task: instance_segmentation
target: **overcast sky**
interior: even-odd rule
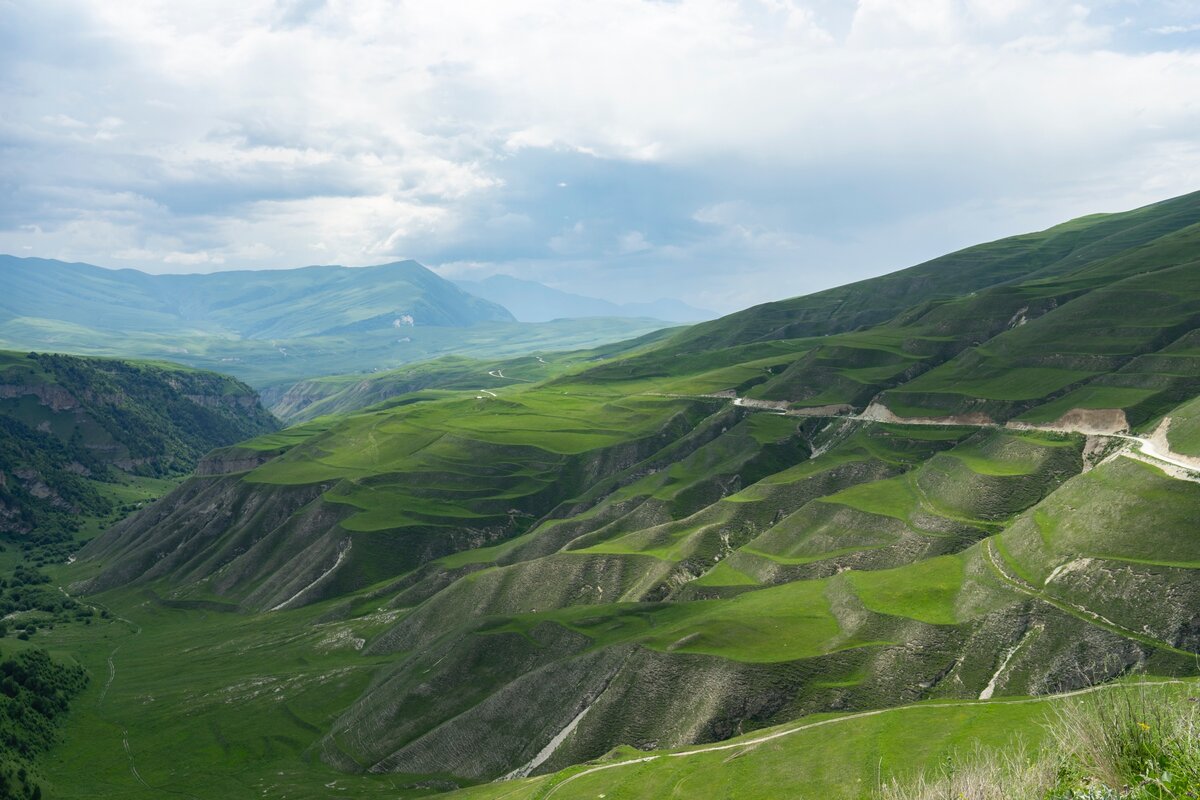
[[[890,271],[965,245],[1052,224],[1086,212],[1121,210],[1200,188],[1200,3],[1195,0],[859,0],[145,0],[0,0],[0,251],[162,272],[335,263],[357,266],[413,257],[449,277],[481,277],[498,271],[616,300],[672,296],[722,311]]]

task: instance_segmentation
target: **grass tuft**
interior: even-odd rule
[[[877,800],[1016,800],[1020,798],[1041,798],[1054,788],[1056,776],[1054,765],[1045,759],[1031,758],[1024,746],[1018,746],[1000,753],[977,748],[966,757],[946,759],[935,771],[905,780],[895,778],[883,785],[876,794]]]
[[[1018,743],[999,751],[977,748],[965,756],[950,757],[935,769],[917,776],[895,777],[881,785],[875,793],[877,800],[1120,800],[1190,800],[1200,797],[1200,700],[1195,697],[1148,692],[1142,687],[1092,693],[1059,708],[1050,723],[1048,743],[1034,755]]]

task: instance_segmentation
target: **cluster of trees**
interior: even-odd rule
[[[17,566],[9,577],[0,579],[0,618],[19,612],[43,612],[37,616],[41,625],[52,625],[56,622],[78,619],[90,624],[93,613],[92,609],[50,586],[50,578],[33,567],[22,564]],[[18,638],[27,639],[37,630],[39,622],[32,619],[17,621],[0,619],[0,637],[7,636],[12,628],[18,629]],[[49,619],[44,615],[51,615]]]
[[[43,792],[28,768],[33,759],[57,740],[59,723],[68,710],[70,701],[87,686],[88,676],[82,666],[60,664],[53,661],[44,649],[27,649],[0,659],[0,797],[39,800]]]

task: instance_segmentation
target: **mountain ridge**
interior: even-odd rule
[[[351,326],[412,316],[412,325],[463,326],[489,321],[513,321],[511,314],[498,305],[471,296],[414,261],[401,261],[360,268],[325,265],[266,271],[244,270],[182,274],[152,274],[130,269],[110,270],[88,264],[0,256],[0,269],[11,287],[0,306],[10,316],[29,316],[18,312],[35,303],[34,296],[45,298],[51,285],[62,281],[57,273],[70,272],[75,283],[71,288],[77,297],[82,288],[97,292],[109,305],[123,299],[127,307],[132,299],[138,312],[170,315],[174,321],[199,324],[214,331],[234,332],[249,338],[274,338],[336,334]],[[335,302],[342,306],[332,312],[320,306]],[[321,295],[321,305],[312,304],[307,295]],[[311,320],[314,311],[322,315],[314,326]],[[100,310],[92,303],[84,307],[93,312]],[[62,291],[57,302],[66,307]],[[137,291],[137,297],[129,298],[129,290]],[[110,295],[108,289],[120,289]]]

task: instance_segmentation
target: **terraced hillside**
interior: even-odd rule
[[[634,754],[742,738],[738,750],[706,760],[717,786],[725,768],[769,786],[773,769],[800,796],[863,796],[867,769],[909,769],[945,754],[966,719],[992,720],[1005,735],[1037,722],[1010,698],[1086,689],[1127,674],[1190,680],[1200,652],[1200,544],[1192,522],[1200,516],[1193,430],[1200,387],[1200,194],[1124,214],[1090,217],[1043,232],[974,248],[887,277],[705,323],[592,364],[571,364],[528,382],[464,387],[456,365],[429,366],[440,378],[355,414],[324,417],[212,453],[181,489],[97,538],[64,575],[71,587],[116,608],[133,626],[109,631],[118,676],[73,740],[92,742],[106,724],[126,728],[126,763],[112,747],[65,744],[57,780],[63,796],[82,796],[82,775],[99,776],[133,798],[167,790],[204,796],[216,785],[316,797],[324,783],[366,796],[391,788],[415,794],[566,770],[553,778],[474,789],[467,796],[645,796],[681,779],[672,756]],[[927,737],[902,765],[896,755],[801,779],[751,732],[915,703],[922,725],[889,727],[888,741]],[[613,760],[643,767],[574,768],[620,747]],[[103,650],[65,638],[60,645],[96,663]],[[170,742],[189,741],[189,763],[170,763]],[[894,718],[877,714],[853,724],[860,733]],[[188,668],[192,687],[173,687],[171,676]],[[175,656],[174,639],[203,642]],[[825,745],[842,766],[855,754]]]
[[[60,544],[72,550],[73,533],[90,517],[108,517],[118,504],[138,501],[147,493],[162,494],[179,477],[191,472],[202,455],[211,449],[276,429],[279,424],[261,408],[252,389],[226,376],[186,369],[174,365],[80,358],[49,354],[0,352],[0,535],[27,544]]]

